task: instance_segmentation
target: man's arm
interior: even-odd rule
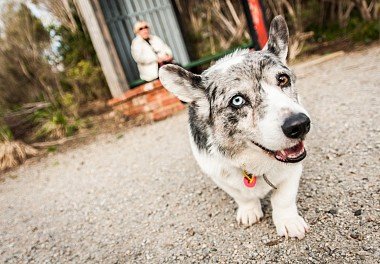
[[[157,55],[152,52],[146,51],[146,46],[134,40],[132,43],[131,48],[131,54],[135,61],[139,64],[149,64],[153,62],[157,62]]]
[[[172,51],[170,47],[166,44],[165,43],[162,39],[156,36],[154,36],[155,40],[157,44],[157,47],[160,49],[158,50],[160,54],[165,54],[171,57],[173,57]]]

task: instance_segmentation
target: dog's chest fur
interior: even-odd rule
[[[260,151],[253,155],[248,155],[241,153],[238,158],[238,161],[234,159],[229,159],[219,154],[215,148],[209,141],[205,133],[203,136],[204,143],[209,142],[207,148],[200,148],[196,141],[200,139],[193,135],[194,131],[189,123],[189,130],[190,144],[195,158],[203,172],[211,177],[212,180],[222,189],[231,195],[235,199],[249,200],[253,198],[264,198],[273,188],[263,178],[264,173],[267,178],[274,186],[279,186],[288,177],[296,177],[302,173],[302,164],[282,164],[273,160]],[[251,188],[244,185],[243,176],[243,166],[248,171],[257,177],[257,182],[255,186]]]

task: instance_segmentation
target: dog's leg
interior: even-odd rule
[[[238,207],[236,219],[238,222],[249,226],[259,221],[263,216],[260,199],[255,197],[250,197],[248,198],[242,194],[240,190],[237,188],[232,187],[232,185],[226,183],[225,179],[232,176],[226,170],[221,170],[221,177],[213,177],[214,182],[234,199],[238,205]],[[241,179],[241,170],[237,170],[230,173],[238,173],[235,175]]]
[[[260,200],[257,198],[252,199],[248,200],[240,200],[235,198],[236,201],[238,205],[237,215],[236,218],[238,222],[249,226],[259,221],[263,216]]]
[[[274,191],[272,195],[271,200],[273,211],[273,219],[278,235],[288,237],[296,237],[300,239],[304,238],[305,234],[308,230],[308,226],[304,220],[298,213],[296,203],[296,199],[300,177],[302,172],[302,166],[300,170],[296,175],[289,175],[284,182],[279,185],[277,190]]]

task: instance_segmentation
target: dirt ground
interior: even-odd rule
[[[298,196],[299,209],[312,228],[303,241],[277,237],[271,217],[271,210],[268,198],[263,201],[264,219],[248,229],[235,223],[236,204],[206,176],[202,174],[191,154],[186,127],[187,117],[186,112],[156,124],[134,128],[121,134],[107,134],[94,137],[90,143],[65,152],[48,156],[33,164],[26,164],[6,174],[4,182],[0,183],[0,263],[174,263],[208,262],[267,263],[376,263],[380,255],[380,68],[380,45],[365,50],[354,52],[315,66],[296,69],[299,76],[297,84],[304,104],[312,116],[313,128],[308,140],[308,154]]]

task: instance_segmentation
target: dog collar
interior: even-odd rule
[[[243,181],[245,186],[249,188],[251,188],[255,187],[257,180],[257,176],[255,176],[249,173],[244,169],[242,171],[243,177]],[[263,174],[263,177],[267,184],[274,189],[278,189],[277,188],[274,184],[269,181],[265,174]]]

